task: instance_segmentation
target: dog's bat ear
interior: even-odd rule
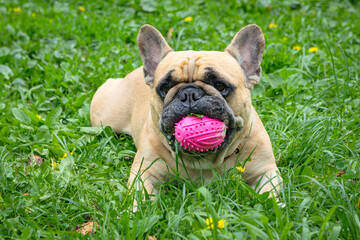
[[[164,38],[161,34],[157,29],[150,25],[143,25],[140,30],[137,38],[137,42],[143,64],[144,75],[146,84],[153,88],[154,81],[155,71],[157,67],[160,62],[168,53],[172,51],[172,50],[169,46]]]
[[[251,90],[259,81],[261,73],[261,63],[265,45],[265,41],[264,36],[259,26],[252,24],[241,29],[235,36],[232,41],[225,50],[227,52],[231,55],[238,61],[245,73],[246,81],[246,87]]]

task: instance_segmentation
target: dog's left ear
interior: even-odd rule
[[[153,88],[154,81],[155,71],[157,67],[160,62],[168,53],[172,51],[172,50],[169,46],[164,38],[161,34],[157,29],[150,25],[143,25],[140,30],[137,38],[137,42],[143,64],[144,75],[146,84]]]
[[[264,49],[265,45],[265,41],[264,36],[259,26],[252,24],[243,28],[236,34],[231,43],[226,47],[225,51],[232,55],[239,63],[244,71],[246,76],[246,87],[251,90],[259,81],[261,73],[261,63]]]

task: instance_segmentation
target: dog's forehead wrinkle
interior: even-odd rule
[[[193,82],[193,81],[195,78],[195,74],[197,66],[196,65],[196,59],[192,58],[190,58],[188,62],[188,74],[189,82]]]
[[[195,57],[191,55],[189,56],[187,56],[181,59],[178,65],[178,67],[181,73],[181,79],[182,81],[193,82],[196,77],[197,67],[196,60],[197,62],[198,57]]]
[[[216,73],[220,76],[219,72],[226,72],[227,70],[239,65],[237,61],[231,56],[227,53],[223,52],[211,51],[181,51],[179,52],[173,52],[169,53],[167,57],[163,60],[159,67],[162,72],[167,72],[171,69],[175,69],[173,76],[176,81],[183,82],[194,82],[198,80],[203,80],[204,76],[206,75],[207,69],[215,70]]]

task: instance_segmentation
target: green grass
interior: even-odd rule
[[[360,7],[357,1],[305,1],[295,6],[292,1],[210,1],[206,0],[186,1],[163,1],[158,5],[155,0],[125,1],[24,1],[0,0],[0,238],[8,239],[27,238],[56,238],[60,239],[89,238],[75,232],[78,227],[92,219],[99,224],[98,230],[90,237],[101,239],[146,239],[150,236],[163,239],[359,239],[360,235],[360,140],[360,89],[359,84],[360,26],[359,21]],[[270,136],[284,183],[280,200],[286,204],[282,209],[273,199],[252,192],[242,179],[242,175],[234,171],[206,186],[179,179],[176,184],[165,181],[156,200],[144,202],[136,213],[130,211],[132,202],[126,184],[132,160],[136,150],[131,140],[125,136],[115,136],[110,128],[99,129],[90,128],[89,105],[95,91],[108,77],[122,77],[142,64],[135,42],[138,30],[145,22],[154,25],[167,37],[170,28],[174,30],[168,42],[176,50],[223,50],[238,30],[247,24],[256,23],[263,29],[266,41],[261,82],[253,91],[253,102]],[[222,229],[207,229],[206,219],[211,217],[216,221],[224,218],[228,224]],[[32,156],[39,156],[44,160],[41,165],[29,164],[34,160]],[[309,53],[310,47],[318,47],[318,52]],[[188,16],[194,17],[190,23],[183,20]],[[300,46],[301,50],[294,50],[293,46]],[[53,163],[59,163],[54,170]],[[270,28],[271,22],[277,26]]]

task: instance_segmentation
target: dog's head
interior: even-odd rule
[[[149,25],[144,25],[140,30],[137,40],[143,64],[145,82],[152,88],[151,112],[154,124],[158,124],[160,130],[170,142],[174,141],[173,135],[175,123],[190,114],[199,114],[224,121],[228,128],[225,141],[217,151],[221,151],[231,143],[236,133],[240,132],[249,119],[251,108],[250,90],[258,83],[261,72],[260,66],[264,49],[264,37],[260,28],[256,25],[248,25],[239,31],[224,52],[210,51],[190,51],[174,52],[169,46],[159,31]]]

